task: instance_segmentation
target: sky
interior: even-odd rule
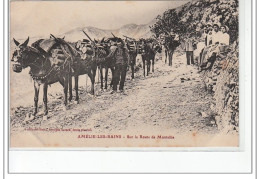
[[[57,34],[61,34],[76,28],[81,27],[91,26],[103,29],[116,29],[126,24],[134,23],[137,24],[146,24],[153,20],[158,14],[162,14],[165,10],[177,7],[188,2],[185,0],[180,0],[176,1],[73,1],[21,1],[14,1],[10,3],[10,29],[11,37],[19,38],[23,39],[28,36],[33,37],[37,36],[48,37],[50,33]]]

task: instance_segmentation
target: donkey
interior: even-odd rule
[[[146,76],[148,76],[151,69],[151,60],[152,62],[152,72],[154,72],[154,68],[155,56],[157,52],[160,53],[161,53],[162,49],[160,45],[156,44],[152,39],[146,39],[148,40],[143,39],[140,39],[139,43],[138,41],[138,53],[141,54],[143,63],[143,74],[145,78],[145,63],[147,63],[147,69]]]
[[[108,80],[108,71],[110,68],[112,75],[112,79],[110,85],[111,86],[112,86],[113,78],[114,71],[115,65],[114,59],[110,58],[106,58],[110,52],[110,46],[111,48],[110,39],[106,39],[105,41],[104,37],[101,41],[96,41],[97,59],[98,62],[97,62],[100,73],[101,89],[102,90],[103,90],[103,86],[106,90],[108,86],[107,84]],[[105,76],[105,87],[103,85],[103,79]],[[105,74],[103,74],[103,69],[105,69]]]
[[[64,98],[64,107],[66,110],[67,103],[67,99],[68,85],[71,73],[71,65],[73,57],[68,55],[70,53],[68,49],[62,50],[65,44],[61,45],[56,42],[53,43],[52,50],[60,51],[59,58],[54,59],[52,52],[47,52],[43,53],[37,49],[33,47],[28,46],[29,36],[26,41],[21,44],[17,41],[13,39],[16,46],[16,50],[14,52],[12,57],[11,62],[13,62],[13,71],[18,73],[22,71],[22,69],[29,67],[30,69],[29,73],[33,79],[34,83],[34,92],[35,90],[34,99],[34,111],[33,116],[37,115],[38,107],[38,101],[40,85],[43,85],[43,93],[44,111],[44,115],[46,118],[48,113],[47,100],[47,95],[48,85],[58,82],[63,86]],[[38,41],[36,44],[40,42]]]
[[[163,45],[164,45],[165,49],[165,63],[167,63],[167,57],[168,55],[169,62],[169,66],[172,66],[172,60],[173,54],[176,49],[180,44],[179,40],[174,39],[172,36],[169,35],[165,37]]]
[[[72,69],[73,67],[73,72],[72,74],[75,78],[75,84],[76,98],[77,104],[79,99],[78,94],[78,78],[80,75],[87,74],[91,81],[91,89],[90,94],[94,95],[95,94],[94,89],[96,72],[97,68],[97,55],[95,46],[87,40],[85,39],[84,38],[82,43],[82,41],[78,41],[75,46],[77,53],[78,54],[77,57],[78,61],[77,59],[75,63],[73,63]]]

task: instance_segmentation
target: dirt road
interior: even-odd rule
[[[84,85],[80,87],[80,104],[71,103],[67,111],[62,111],[62,91],[50,94],[53,98],[49,103],[49,113],[47,121],[42,119],[42,111],[34,120],[25,122],[26,116],[33,111],[33,107],[20,107],[11,109],[11,145],[15,147],[24,146],[32,147],[33,146],[61,147],[68,146],[83,147],[134,146],[153,147],[174,146],[209,146],[233,144],[229,142],[228,138],[222,139],[216,125],[210,106],[213,103],[211,95],[206,92],[200,76],[195,66],[185,66],[185,56],[174,56],[173,66],[171,68],[161,60],[157,61],[155,67],[155,72],[146,77],[142,77],[142,69],[137,73],[135,80],[130,80],[130,72],[128,75],[125,88],[125,94],[118,93],[114,94],[110,94],[111,90],[105,91],[101,91],[98,83],[96,86],[96,96],[87,95]],[[140,140],[141,136],[147,136],[147,140]],[[161,140],[160,135],[166,136],[166,140]],[[111,140],[106,139],[114,136],[115,139]],[[154,134],[155,140],[151,139]],[[138,137],[139,140],[132,139]]]

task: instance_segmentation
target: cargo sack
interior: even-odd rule
[[[55,39],[45,39],[43,40],[39,43],[39,47],[45,51],[45,52],[49,53],[52,48],[56,43]]]

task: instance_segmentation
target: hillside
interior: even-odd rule
[[[76,41],[82,39],[87,37],[82,33],[82,30],[84,30],[91,38],[96,39],[101,39],[104,37],[110,37],[112,36],[111,32],[112,33],[117,36],[122,37],[124,35],[138,39],[143,38],[148,38],[152,36],[152,34],[149,27],[154,21],[149,22],[151,23],[138,25],[136,24],[129,24],[125,25],[120,28],[111,30],[100,29],[95,27],[88,26],[88,27],[77,28],[69,31],[61,35],[61,36],[65,36],[66,40],[71,41]]]
[[[154,24],[151,29],[153,33],[154,33],[158,36],[166,31],[170,31],[172,29],[183,37],[188,33],[192,33],[195,36],[199,37],[204,25],[211,24],[226,25],[229,29],[231,43],[238,39],[238,18],[239,13],[238,0],[194,0],[190,2],[175,9],[170,9],[164,12],[163,15],[158,15],[157,20]]]
[[[218,126],[218,128],[227,132],[239,131],[239,20],[239,4],[238,0],[194,0],[176,9],[170,9],[164,12],[162,16],[158,15],[156,23],[152,26],[151,31],[158,37],[166,32],[168,32],[172,29],[180,35],[181,40],[185,40],[189,33],[191,34],[193,39],[198,42],[203,41],[200,37],[204,26],[209,24],[212,26],[213,24],[224,25],[229,28],[227,33],[230,35],[230,41],[229,52],[227,51],[220,56],[216,58],[211,69],[202,70],[204,84],[207,90],[214,98],[214,102],[212,102],[211,107],[212,111],[214,111],[214,117]],[[180,51],[184,51],[183,49],[179,49]]]

